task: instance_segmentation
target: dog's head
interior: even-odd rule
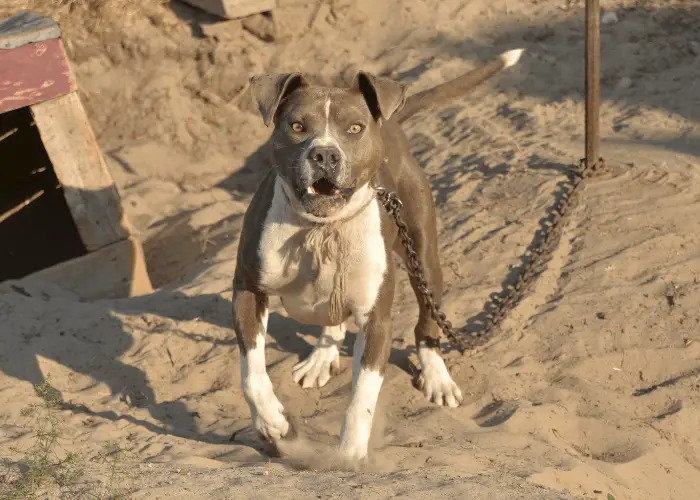
[[[332,219],[357,198],[366,194],[368,183],[381,165],[384,157],[384,148],[380,132],[380,126],[404,105],[406,88],[393,80],[359,72],[350,88],[329,88],[312,85],[299,73],[261,75],[251,78],[251,92],[266,126],[274,123],[274,131],[271,138],[273,164],[295,204],[310,217],[319,220]]]

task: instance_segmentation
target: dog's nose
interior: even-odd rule
[[[311,149],[309,153],[309,160],[316,166],[322,170],[332,170],[338,167],[341,156],[338,148],[331,146],[318,146]]]

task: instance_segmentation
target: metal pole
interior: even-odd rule
[[[586,31],[585,48],[586,70],[586,131],[585,135],[586,149],[585,159],[587,168],[594,168],[600,157],[599,117],[600,97],[600,15],[599,0],[586,0]]]

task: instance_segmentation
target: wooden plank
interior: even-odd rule
[[[152,293],[153,289],[147,272],[143,250],[140,243],[134,238],[129,238],[80,257],[67,261],[31,274],[20,280],[29,282],[50,283],[75,294],[82,300],[87,301],[118,298],[125,298]]]
[[[60,39],[52,39],[28,44],[14,49],[0,50],[0,113],[9,111],[68,94],[76,88],[75,80],[72,76],[67,58]]]
[[[60,27],[53,19],[30,12],[21,12],[12,17],[0,20],[0,49],[10,49],[19,47],[28,44],[47,40],[51,39],[60,38],[61,32]]]
[[[233,19],[240,18],[259,13],[273,10],[276,6],[276,0],[183,0],[187,3],[211,14],[228,19]]]
[[[127,238],[131,232],[129,224],[121,206],[121,200],[97,143],[82,104],[76,91],[56,99],[36,104],[31,107],[35,122],[58,179],[62,185],[67,203],[86,248],[91,251]]]

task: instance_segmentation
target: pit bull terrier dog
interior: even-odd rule
[[[366,458],[373,417],[392,343],[391,314],[395,281],[394,253],[406,257],[396,227],[376,197],[378,187],[395,192],[403,203],[403,215],[436,304],[441,304],[443,281],[438,253],[435,206],[428,180],[411,153],[400,122],[422,110],[446,104],[518,61],[523,49],[512,50],[462,76],[431,89],[406,98],[406,87],[392,80],[360,71],[349,88],[328,88],[313,85],[300,73],[262,75],[251,78],[251,91],[266,126],[275,125],[270,141],[273,167],[258,188],[244,217],[233,284],[233,325],[241,351],[241,385],[257,432],[272,443],[290,434],[290,425],[266,371],[265,350],[269,296],[279,296],[287,313],[300,322],[324,327],[311,356],[293,367],[293,378],[305,388],[324,386],[339,367],[339,349],[344,339],[347,320],[352,319],[359,330],[353,349],[352,396],[341,431],[340,453],[351,462]],[[420,311],[414,332],[421,368],[420,385],[426,397],[439,405],[457,407],[463,396],[448,371],[439,351],[440,331],[412,280]]]

